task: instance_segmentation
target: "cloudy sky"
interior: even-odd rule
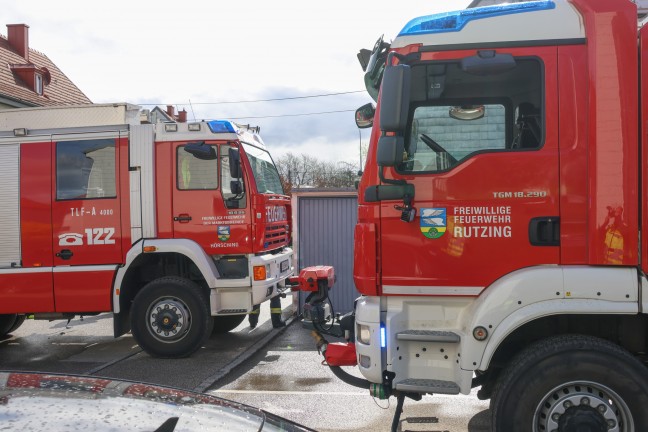
[[[6,36],[6,24],[24,23],[30,26],[30,47],[43,52],[61,68],[93,102],[128,102],[148,107],[171,104],[188,111],[189,119],[226,118],[261,126],[261,134],[276,159],[287,152],[311,154],[325,160],[357,162],[360,136],[354,122],[353,110],[372,99],[364,92],[363,73],[355,56],[360,48],[370,48],[382,33],[387,41],[392,40],[410,19],[443,11],[465,8],[469,0],[343,1],[268,0],[145,2],[140,0],[82,1],[22,0],[2,2],[0,33]],[[347,92],[334,96],[304,98],[299,97]],[[298,98],[269,102],[244,102],[283,98]],[[368,140],[369,130],[363,130],[363,144]],[[344,111],[330,114],[313,114],[332,111]]]

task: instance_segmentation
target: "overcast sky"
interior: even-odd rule
[[[44,53],[94,102],[127,102],[149,107],[171,104],[188,111],[189,119],[235,118],[239,122],[261,126],[261,133],[275,159],[288,152],[311,154],[325,160],[358,162],[359,134],[354,122],[353,110],[372,99],[364,92],[363,73],[355,55],[361,47],[370,49],[381,34],[390,42],[409,20],[419,16],[464,8],[470,0],[338,1],[268,0],[207,1],[145,2],[140,0],[82,1],[22,0],[2,2],[3,24],[29,24],[30,47]],[[252,103],[218,103],[294,97],[357,91],[363,92],[335,96]],[[294,116],[331,111],[348,111],[332,114]],[[362,132],[363,144],[369,139],[369,129]],[[6,27],[0,27],[0,32],[6,37]]]

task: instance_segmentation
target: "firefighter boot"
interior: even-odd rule
[[[253,329],[257,326],[259,318],[260,310],[260,305],[258,304],[254,306],[252,311],[248,314],[248,319],[250,328]]]
[[[282,321],[282,314],[281,301],[280,296],[276,296],[270,300],[271,317],[273,328],[278,328],[283,327],[286,325],[284,321]]]

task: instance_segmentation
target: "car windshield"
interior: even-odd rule
[[[243,147],[246,153],[251,166],[253,175],[256,183],[257,189],[259,193],[274,194],[284,194],[278,171],[270,155],[266,150],[250,145],[244,143]]]

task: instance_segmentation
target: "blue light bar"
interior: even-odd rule
[[[386,346],[386,328],[382,325],[381,324],[380,331],[380,342],[381,348],[385,348]]]
[[[236,129],[233,124],[229,121],[225,120],[215,120],[207,122],[207,124],[212,133],[236,133]]]
[[[398,36],[408,36],[435,33],[454,32],[462,30],[468,22],[475,20],[513,14],[554,9],[556,7],[554,1],[550,0],[542,0],[526,2],[473,8],[457,11],[443,13],[416,18],[407,23]]]

